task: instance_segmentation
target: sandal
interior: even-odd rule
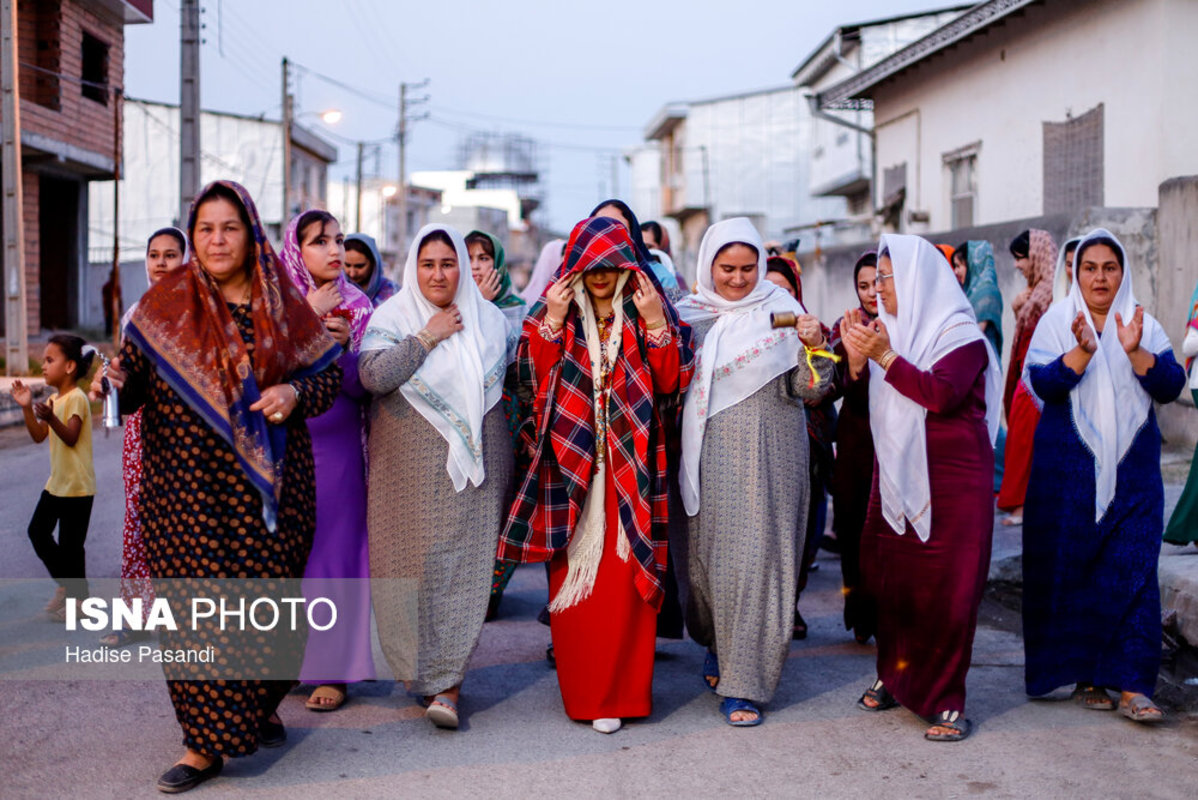
[[[720,676],[717,655],[709,650],[706,653],[703,666],[703,677],[706,688],[713,693],[715,693],[719,682]]]
[[[150,639],[151,633],[144,631],[137,631],[121,629],[101,637],[98,642],[103,646],[113,649],[119,649],[134,643]]]
[[[425,717],[437,727],[447,729],[456,729],[460,726],[456,703],[450,699],[448,695],[438,694],[431,700],[426,711]]]
[[[726,697],[721,701],[720,711],[725,717],[729,725],[736,727],[751,727],[759,725],[763,722],[763,715],[760,709],[753,703],[745,699]],[[754,719],[746,720],[732,720],[732,714],[739,711],[752,713],[757,715]]]
[[[324,684],[317,687],[311,694],[305,704],[306,709],[318,712],[329,712],[337,710],[346,702],[347,694],[345,684]],[[319,702],[328,698],[333,702]]]
[[[898,706],[898,702],[885,687],[881,679],[877,679],[873,685],[864,692],[857,702],[858,707],[866,711],[877,712],[888,710]],[[869,705],[866,700],[872,700],[876,705]]]
[[[1071,695],[1071,700],[1087,709],[1108,711],[1116,709],[1115,703],[1105,689],[1089,684],[1078,683]]]
[[[1023,515],[1007,514],[1000,522],[1001,525],[1005,527],[1017,527],[1023,525]]]
[[[1164,721],[1164,712],[1145,695],[1137,693],[1131,697],[1127,703],[1120,702],[1118,707],[1120,714],[1133,721],[1146,724],[1156,724]]]
[[[943,711],[935,717],[930,729],[925,732],[925,739],[930,741],[951,742],[961,741],[968,738],[972,730],[972,723],[966,718],[962,716],[960,711]],[[941,728],[948,729],[950,733],[932,733],[932,728]]]

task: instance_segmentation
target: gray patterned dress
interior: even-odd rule
[[[398,390],[422,365],[426,352],[415,337],[408,337],[390,349],[362,352],[359,364],[361,382],[375,397],[371,415],[368,516],[373,604],[383,652],[397,680],[410,681],[411,692],[430,696],[460,684],[482,629],[490,591],[490,579],[513,472],[513,446],[501,403],[484,415],[482,441],[486,477],[481,486],[470,485],[456,493],[446,468],[448,444]]]
[[[689,519],[688,566],[690,589],[686,623],[693,639],[718,654],[720,673],[718,695],[768,703],[776,690],[791,642],[797,570],[803,549],[809,503],[809,449],[803,401],[822,397],[831,387],[832,361],[819,357],[814,360],[820,383],[809,388],[811,374],[802,351],[795,368],[767,383],[746,399],[708,419],[702,447],[699,481],[700,511]],[[694,324],[696,346],[700,346],[715,319]]]

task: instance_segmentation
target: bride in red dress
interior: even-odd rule
[[[622,719],[650,714],[656,620],[666,562],[667,477],[662,417],[675,412],[694,368],[688,333],[649,272],[641,268],[627,230],[617,221],[594,217],[575,226],[560,273],[526,319],[517,358],[521,380],[535,396],[533,417],[520,429],[521,444],[533,451],[533,460],[515,501],[499,546],[499,558],[515,562],[550,561],[550,620],[559,681],[566,713],[571,719],[592,721],[595,729],[608,734],[619,729]]]

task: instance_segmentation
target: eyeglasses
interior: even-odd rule
[[[880,286],[882,282],[893,277],[893,274],[886,274],[878,272],[875,277],[874,282],[875,286]]]

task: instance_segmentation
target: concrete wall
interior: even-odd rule
[[[1198,280],[1195,254],[1198,250],[1198,175],[1170,179],[1161,184],[1158,214],[1158,267],[1156,271],[1153,313],[1169,335],[1179,359],[1190,307],[1190,299]],[[1178,402],[1161,409],[1160,422],[1165,440],[1191,444],[1198,440],[1198,412],[1194,409],[1191,394],[1186,390]]]
[[[1104,104],[1104,207],[1155,207],[1159,183],[1173,175],[1198,173],[1198,148],[1193,147],[1191,131],[1198,127],[1198,104],[1177,102],[1179,89],[1198,83],[1198,53],[1191,44],[1198,27],[1198,4],[1189,0],[1091,0],[1087,2],[1050,2],[1036,5],[960,45],[923,61],[919,66],[874,89],[879,171],[906,161],[908,165],[907,208],[929,212],[930,221],[909,231],[944,230],[950,223],[950,196],[944,154],[979,141],[974,222],[981,225],[1043,214],[1043,121],[1059,122]]]

